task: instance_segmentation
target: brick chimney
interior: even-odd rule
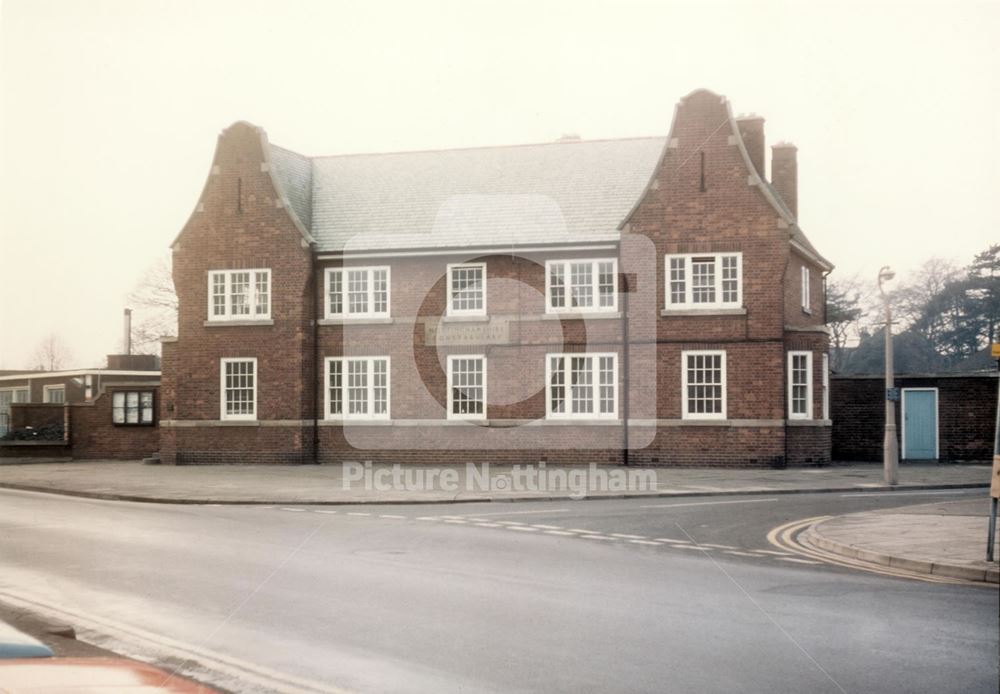
[[[797,210],[797,148],[791,143],[780,142],[772,147],[771,178],[772,185],[796,219],[798,215]]]
[[[765,179],[765,153],[764,118],[752,113],[736,117],[737,125],[750,159],[760,177]]]

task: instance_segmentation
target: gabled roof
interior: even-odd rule
[[[319,157],[310,159],[271,144],[270,162],[292,209],[316,241],[318,251],[383,250],[501,245],[519,245],[618,241],[618,226],[643,190],[653,172],[666,140],[662,136],[613,140],[571,141],[518,146]]]

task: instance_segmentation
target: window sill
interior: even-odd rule
[[[262,319],[260,320],[207,320],[202,324],[206,327],[237,327],[260,326],[272,326],[275,322],[270,319]]]
[[[622,312],[596,312],[594,311],[582,312],[563,311],[559,312],[546,313],[541,316],[541,320],[585,320],[608,319],[621,319]]]
[[[237,426],[260,427],[260,422],[256,419],[221,419],[214,425],[221,426]]]
[[[815,419],[795,418],[795,419],[786,419],[786,426],[796,427],[797,426],[819,426],[823,427],[832,426],[832,420],[826,419]]]
[[[490,316],[483,314],[481,315],[446,315],[441,317],[441,322],[490,322]]]
[[[711,417],[681,417],[681,425],[702,426],[732,426],[732,420],[724,417],[713,418]]]
[[[680,309],[673,308],[669,309],[664,309],[660,311],[661,317],[690,316],[742,316],[747,314],[747,310],[744,306],[737,308],[708,308],[692,309],[688,308]]]
[[[392,324],[395,318],[389,317],[349,317],[347,318],[329,318],[321,319],[317,322],[320,326],[341,325],[372,324]]]

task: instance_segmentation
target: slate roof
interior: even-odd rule
[[[379,154],[365,154],[307,158],[271,144],[271,163],[291,207],[317,242],[318,251],[381,250],[616,241],[619,237],[618,227],[647,185],[666,141],[663,136],[614,140],[570,141],[531,145]]]
[[[619,226],[643,195],[667,140],[661,136],[610,140],[573,140],[539,144],[430,151],[307,157],[270,143],[270,161],[284,197],[320,252],[380,251],[612,242],[620,238]],[[799,228],[794,216],[770,182],[760,180],[779,213],[789,222],[789,237],[821,261],[829,265]]]

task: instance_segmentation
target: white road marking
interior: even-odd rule
[[[466,524],[466,520],[456,519],[450,519],[443,521],[447,524]]]
[[[634,544],[639,544],[657,546],[662,546],[658,542],[640,539],[631,539],[627,541]]]
[[[570,532],[585,534],[596,535],[600,534],[600,531],[587,530],[583,529],[570,529],[569,528]]]
[[[613,537],[632,540],[645,539],[646,536],[629,534],[617,533],[608,533]]]
[[[473,524],[479,527],[487,527],[492,528],[505,527],[498,524],[486,522],[478,522]]]
[[[379,518],[396,519],[406,519],[406,516],[393,514],[380,514]]]
[[[776,559],[780,561],[799,563],[803,564],[818,565],[822,564],[822,562],[792,557],[780,557]]]
[[[579,536],[585,539],[605,540],[612,541],[614,540],[614,538],[602,535],[596,534],[590,534],[586,535]]]
[[[437,521],[440,519],[437,517],[429,516],[425,516],[423,517],[419,517],[415,520],[422,521]]]
[[[566,531],[560,530],[547,530],[543,532],[545,534],[561,536],[575,536],[574,533]]]
[[[705,547],[692,545],[682,545],[678,544],[673,546],[674,548],[694,550],[709,552],[713,549]]]
[[[526,524],[520,522],[514,521],[497,521],[498,525],[499,524],[510,526],[521,526]]]
[[[520,525],[522,526],[504,526],[509,530],[529,532],[539,532],[536,528],[530,526],[526,526]]]
[[[293,512],[303,512],[307,509],[299,508],[286,507],[282,507],[278,510]]]
[[[753,550],[754,552],[778,556],[793,556],[791,553],[787,552],[778,551],[761,549],[756,549],[758,550]]]
[[[533,527],[545,530],[562,530],[561,526],[557,526],[538,524],[533,524],[532,528]]]
[[[477,514],[477,517],[519,515],[544,514],[569,512],[569,509],[565,508],[560,509],[544,510],[518,511],[501,512],[481,514]]]
[[[694,506],[715,505],[738,504],[752,503],[773,502],[779,500],[775,498],[769,498],[765,499],[757,499],[739,500],[725,501],[699,502],[672,504],[654,505],[648,505],[640,506],[640,508],[652,509],[653,508],[668,508]]]
[[[314,512],[319,514],[323,514],[332,515],[339,513],[338,512],[334,510],[315,510]]]
[[[707,543],[701,543],[701,546],[705,547],[709,547],[719,549],[735,550],[738,549],[737,547],[728,545]]]
[[[655,538],[656,541],[661,542],[673,544],[689,545],[691,541],[685,540],[680,540],[668,538]]]
[[[733,555],[748,557],[753,557],[758,556],[752,553],[733,550],[724,550],[724,553],[728,554]]]
[[[935,495],[957,495],[973,493],[984,494],[984,489],[958,489],[956,490],[928,491],[896,492],[875,492],[857,493],[841,494],[841,498],[848,497],[859,497],[902,496]]]
[[[363,516],[365,517],[370,516],[373,514],[366,512],[347,512],[346,516],[347,515],[352,516]]]

